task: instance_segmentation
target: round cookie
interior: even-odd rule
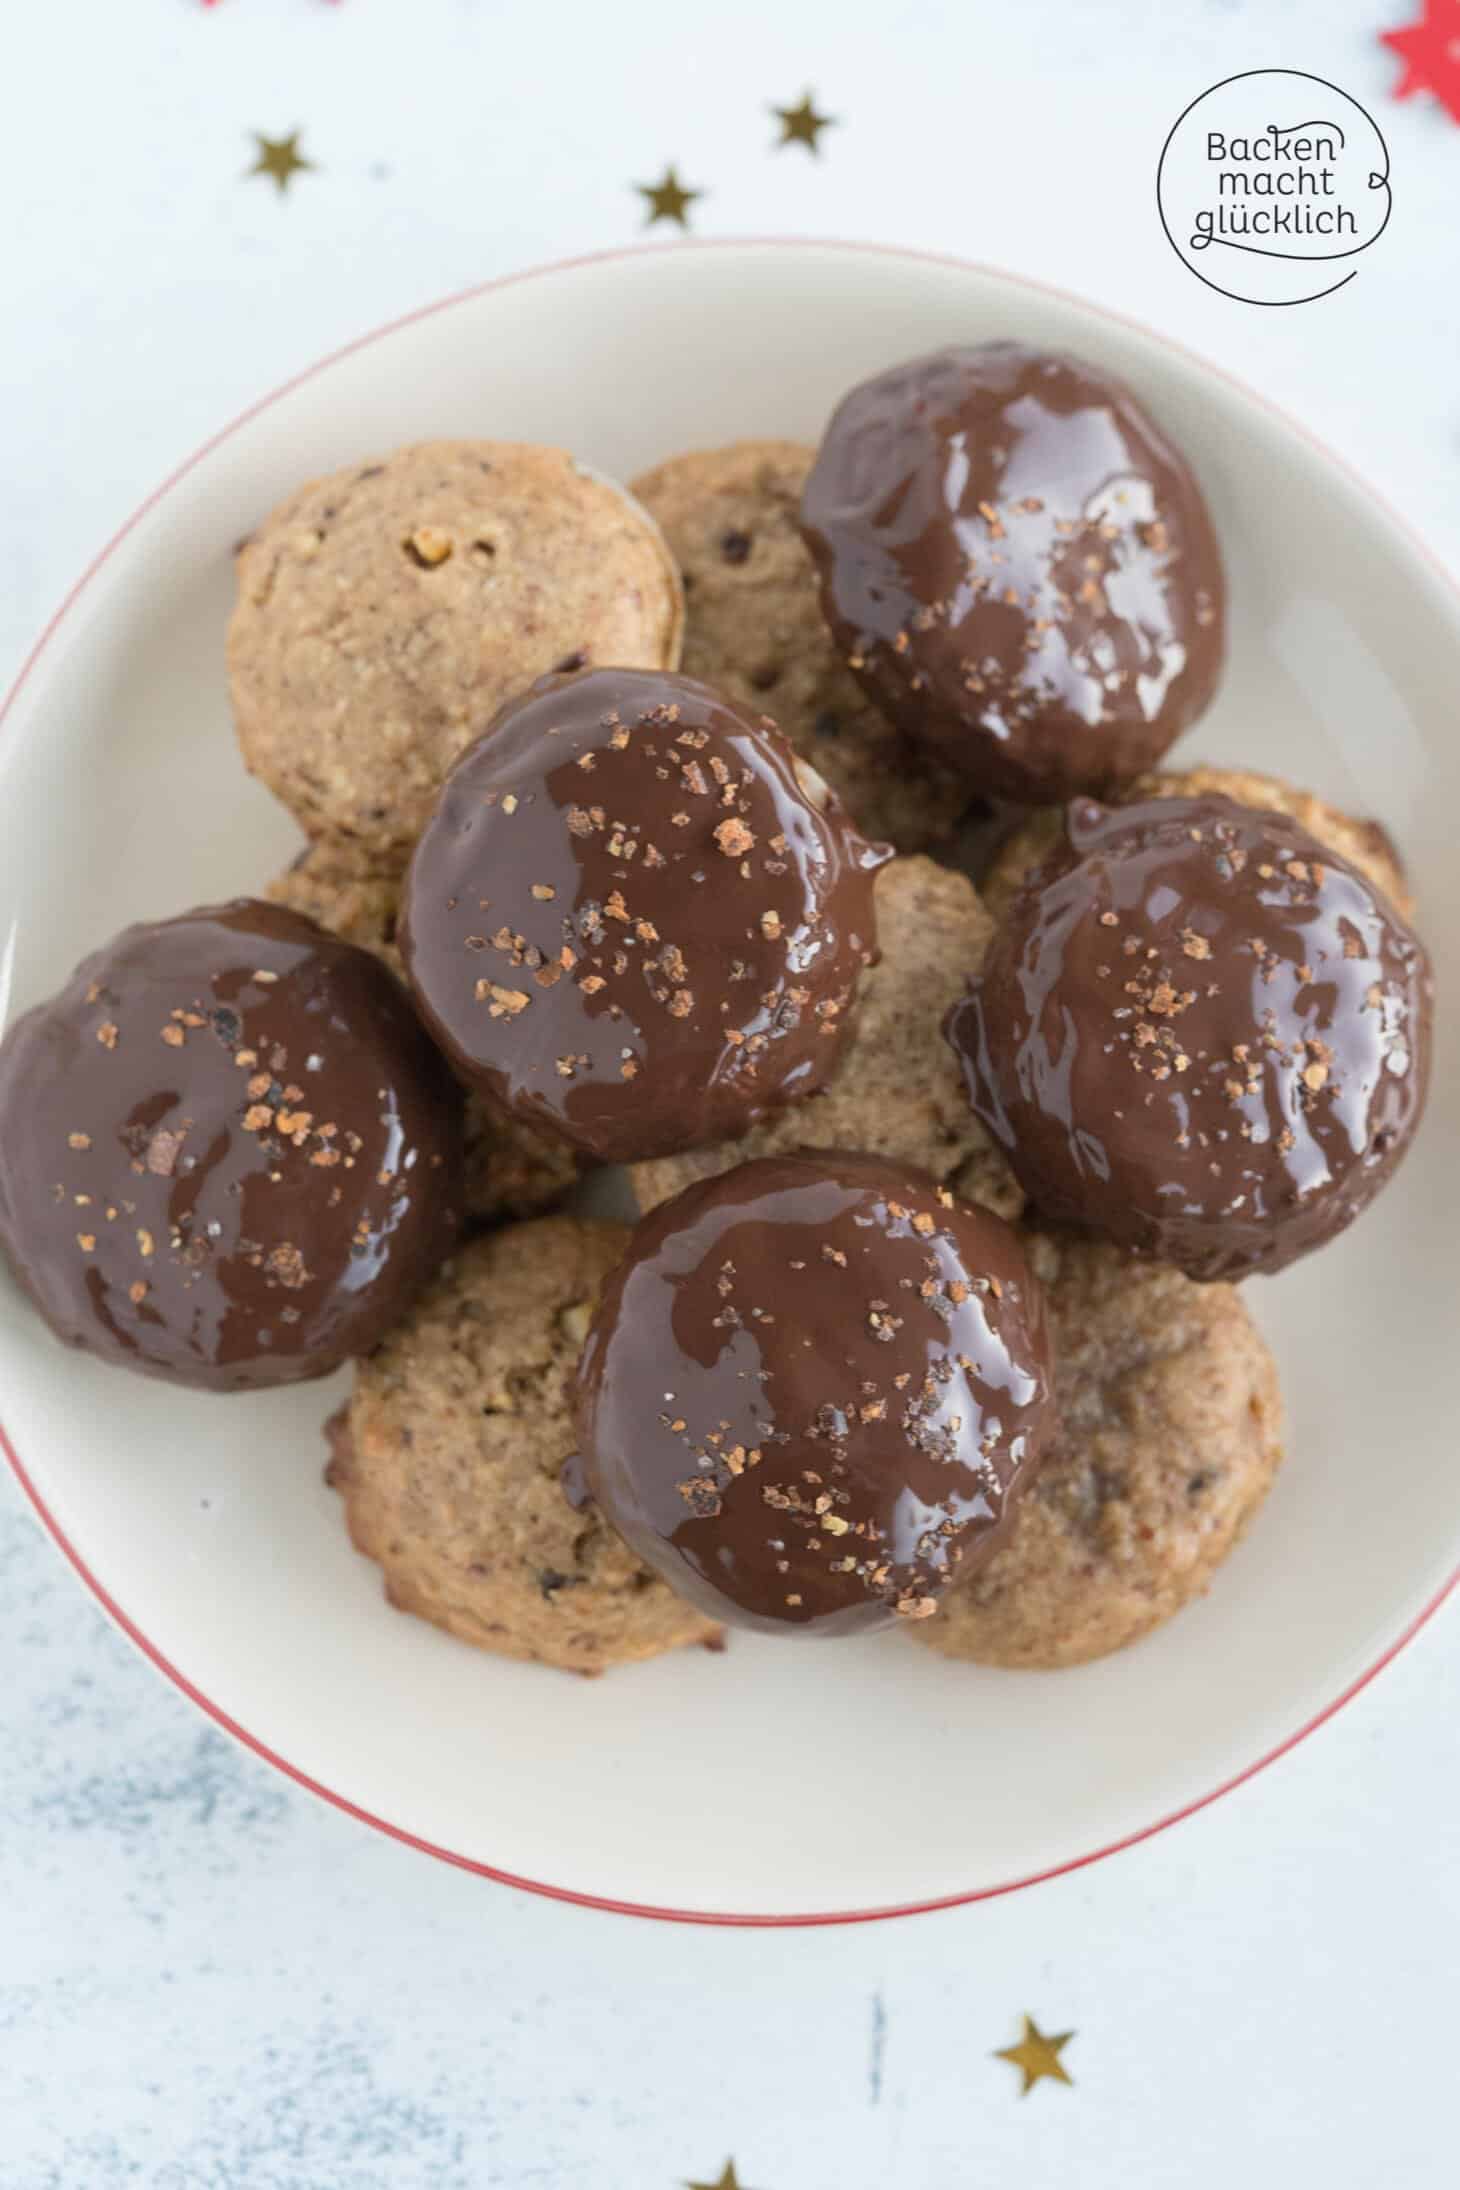
[[[945,1589],[1001,1542],[1054,1424],[1050,1343],[1044,1296],[1014,1228],[905,1165],[846,1151],[806,1151],[744,1164],[689,1189],[641,1221],[604,1290],[577,1372],[582,1479],[607,1520],[687,1598],[735,1623],[782,1635],[843,1636],[933,1615]]]
[[[487,1235],[464,1248],[409,1317],[357,1368],[353,1397],[327,1427],[333,1451],[327,1478],[342,1495],[352,1541],[382,1567],[388,1600],[483,1649],[589,1674],[718,1636],[718,1629],[649,1572],[589,1508],[574,1510],[560,1484],[561,1463],[573,1448],[573,1375],[601,1286],[627,1245],[624,1230],[557,1215]]]
[[[57,1337],[106,1361],[211,1392],[258,1390],[323,1375],[373,1346],[406,1312],[453,1244],[461,1223],[461,1097],[395,981],[374,958],[280,906],[244,899],[130,927],[84,961],[58,993],[17,1020],[0,1046],[0,1247]]]
[[[1209,702],[1221,668],[1225,593],[1220,554],[1198,481],[1129,388],[1076,359],[998,341],[941,350],[878,373],[845,395],[828,424],[802,498],[801,523],[820,577],[825,617],[850,665],[890,717],[986,796],[1041,804],[1104,788],[1153,765]]]
[[[1190,769],[1151,772],[1138,778],[1113,797],[1116,805],[1157,797],[1226,796],[1238,804],[1280,813],[1299,823],[1322,844],[1351,862],[1375,884],[1407,919],[1413,916],[1413,900],[1398,851],[1381,823],[1352,816],[1307,791],[1253,770],[1201,766]],[[995,920],[1000,920],[1025,876],[1058,843],[1063,827],[1062,809],[1048,808],[1032,811],[997,850],[980,881],[981,893]]]
[[[555,1137],[497,1112],[480,1096],[468,1090],[465,1101],[465,1161],[462,1190],[467,1221],[478,1226],[542,1214],[560,1202],[578,1180],[579,1166],[575,1154]],[[404,975],[395,939],[401,888],[399,877],[362,869],[348,850],[327,839],[310,846],[265,888],[266,898],[302,913],[345,940],[376,954],[402,982]]]
[[[893,855],[862,838],[829,788],[796,756],[768,718],[752,716],[688,677],[615,669],[542,680],[506,707],[453,770],[412,858],[403,891],[399,947],[420,1013],[462,1078],[508,1110],[602,1161],[638,1161],[723,1137],[827,1084],[848,1036],[859,977],[875,955],[874,875]]]
[[[690,1184],[755,1158],[807,1147],[862,1150],[916,1166],[959,1194],[1009,1218],[1019,1215],[1024,1200],[1003,1155],[969,1106],[958,1067],[941,1033],[941,1021],[981,962],[993,926],[968,878],[922,856],[896,859],[878,875],[874,894],[881,959],[862,976],[853,1032],[836,1076],[823,1091],[734,1141],[632,1166],[631,1181],[640,1209],[646,1212]]]
[[[1076,799],[1065,809],[1062,838],[1013,900],[966,995],[944,1022],[975,1108],[1008,1153],[1012,1169],[1041,1213],[1169,1262],[1203,1280],[1276,1272],[1331,1240],[1368,1206],[1401,1163],[1423,1115],[1429,1075],[1433,984],[1419,938],[1363,873],[1288,817],[1212,794],[1111,806]]]
[[[1262,1504],[1282,1457],[1282,1410],[1276,1367],[1239,1294],[1227,1285],[1198,1285],[1165,1265],[1130,1260],[1110,1245],[1051,1235],[1030,1242],[1030,1262],[1046,1283],[1055,1336],[1055,1398],[1061,1417],[1035,1482],[1017,1507],[1008,1541],[944,1598],[939,1613],[913,1630],[913,1639],[949,1657],[1010,1668],[1053,1669],[1094,1660],[1135,1641],[1203,1592]]]
[[[266,518],[238,553],[236,601],[227,648],[235,722],[246,765],[293,811],[308,835],[344,838],[385,869],[402,866],[451,765],[508,697],[547,671],[598,663],[674,667],[679,653],[683,606],[678,577],[660,533],[620,488],[581,469],[561,450],[509,443],[442,441],[415,445],[300,487]]]
[[[863,831],[909,853],[950,838],[970,801],[967,788],[937,762],[916,754],[858,686],[836,649],[821,612],[814,568],[798,529],[799,501],[815,450],[787,441],[753,440],[673,457],[634,481],[633,493],[659,524],[683,573],[686,605],[683,668],[755,711],[768,711],[796,750],[826,778]]]

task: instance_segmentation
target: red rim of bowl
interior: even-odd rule
[[[1335,1715],[1399,1655],[1460,1582],[1459,1566],[1370,1666],[1302,1726],[1214,1788],[1145,1826],[1081,1856],[990,1887],[872,1909],[811,1913],[729,1914],[628,1902],[520,1876],[433,1843],[351,1801],[278,1754],[205,1695],[171,1662],[109,1593],[54,1517],[0,1421],[0,1448],[39,1520],[99,1604],[147,1660],[216,1724],[286,1777],[351,1817],[396,1841],[496,1883],[581,1907],[661,1921],[749,1928],[802,1927],[869,1922],[928,1913],[997,1898],[1088,1867],[1141,1842],[1195,1814],[1275,1763]],[[722,249],[824,249],[901,258],[990,276],[1060,300],[1140,335],[1229,385],[1314,449],[1377,505],[1414,552],[1458,595],[1460,588],[1436,555],[1360,474],[1299,422],[1231,374],[1135,319],[1090,303],[1071,291],[955,255],[840,239],[752,237],[696,240],[583,254],[478,283],[408,312],[335,349],[252,404],[199,447],[144,500],[93,559],[45,626],[0,707],[0,731],[32,671],[87,587],[141,519],[226,439],[292,391],[345,357],[407,326],[490,292],[583,267],[647,255],[706,253]]]

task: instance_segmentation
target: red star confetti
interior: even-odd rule
[[[1381,33],[1381,41],[1404,61],[1404,74],[1393,88],[1393,97],[1403,100],[1418,91],[1429,91],[1456,122],[1460,124],[1460,0],[1424,0],[1423,19],[1404,28]]]

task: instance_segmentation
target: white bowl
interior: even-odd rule
[[[1135,1649],[1081,1671],[1022,1676],[948,1664],[897,1639],[801,1646],[742,1635],[721,1658],[694,1651],[590,1682],[481,1655],[388,1608],[321,1478],[320,1425],[341,1384],[218,1401],[116,1373],[57,1347],[8,1285],[0,1293],[0,1396],[15,1471],[59,1543],[132,1638],[203,1707],[271,1761],[359,1816],[461,1863],[551,1892],[656,1913],[746,1921],[865,1915],[987,1895],[1107,1853],[1209,1799],[1296,1740],[1383,1663],[1448,1588],[1460,1553],[1460,1262],[1452,1242],[1459,1085],[1454,1032],[1444,1030],[1422,1140],[1384,1198],[1339,1244],[1248,1296],[1278,1352],[1290,1411],[1290,1460],[1259,1524],[1204,1601]],[[474,434],[559,442],[621,479],[675,450],[753,435],[815,437],[836,396],[869,371],[939,343],[1007,335],[1073,349],[1129,378],[1196,463],[1214,507],[1233,586],[1233,647],[1220,701],[1181,752],[1278,772],[1387,822],[1410,860],[1445,994],[1460,923],[1460,751],[1451,720],[1460,683],[1460,597],[1369,489],[1255,396],[1173,346],[1078,301],[979,267],[829,244],[739,244],[634,253],[547,269],[460,296],[353,345],[260,404],[181,469],[104,552],[44,637],[7,706],[0,746],[0,1017],[48,993],[81,954],[124,923],[258,886],[292,851],[293,824],[242,772],[230,733],[221,654],[234,542],[297,480],[418,437]]]

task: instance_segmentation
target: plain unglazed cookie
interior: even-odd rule
[[[675,456],[634,481],[633,492],[659,524],[682,570],[686,592],[683,668],[748,707],[770,714],[795,748],[828,780],[865,834],[911,852],[951,836],[970,795],[951,774],[911,753],[899,734],[869,701],[839,656],[821,613],[814,570],[797,525],[801,491],[816,452],[793,442],[758,440]]]
[[[341,1494],[355,1547],[382,1566],[388,1600],[483,1649],[589,1674],[718,1636],[718,1628],[645,1568],[591,1509],[570,1506],[559,1481],[560,1466],[575,1444],[572,1408],[576,1363],[603,1281],[624,1252],[626,1231],[559,1215],[487,1235],[464,1249],[408,1318],[357,1368],[353,1397],[327,1428],[333,1450],[327,1478]]]
[[[941,1020],[981,962],[993,925],[969,879],[923,856],[896,858],[877,877],[875,904],[881,958],[861,976],[854,1029],[836,1076],[823,1091],[791,1106],[740,1139],[631,1167],[631,1181],[641,1210],[648,1211],[688,1185],[746,1161],[808,1147],[859,1151],[888,1157],[927,1172],[962,1196],[1009,1218],[1020,1214],[1024,1199],[1002,1155],[968,1104],[958,1066],[941,1033]]]
[[[1055,1338],[1055,1397],[1061,1418],[1038,1477],[1018,1508],[1009,1540],[945,1598],[938,1616],[923,1623],[912,1638],[950,1657],[1003,1667],[1053,1669],[1098,1658],[1140,1638],[1202,1593],[1263,1502],[1282,1457],[1281,1399],[1275,1365],[1237,1290],[1225,1284],[1197,1284],[1163,1264],[1132,1260],[1108,1244],[1044,1234],[1030,1242],[1030,1260],[1047,1285]]]
[[[266,518],[240,550],[227,654],[236,727],[246,765],[292,810],[310,837],[333,836],[363,848],[380,867],[402,866],[451,764],[510,696],[551,670],[596,663],[673,669],[678,660],[683,607],[678,578],[661,535],[621,489],[582,470],[561,450],[508,443],[443,441],[419,444],[302,486]]]
[[[394,943],[400,896],[399,879],[363,866],[352,852],[326,840],[307,846],[290,865],[266,886],[264,896],[308,916],[341,938],[376,954],[402,980],[402,965]]]
[[[1256,771],[1202,766],[1185,771],[1151,771],[1124,786],[1112,803],[1127,804],[1156,797],[1223,795],[1239,804],[1283,814],[1357,868],[1388,896],[1394,907],[1408,918],[1414,907],[1398,851],[1381,823],[1354,817],[1305,790]],[[1055,844],[1063,825],[1063,808],[1036,809],[1005,841],[982,876],[980,888],[994,919],[1001,919],[1019,885]]]
[[[466,1145],[463,1204],[470,1223],[484,1224],[540,1214],[560,1202],[579,1177],[578,1161],[567,1145],[527,1124],[501,1116],[476,1095],[468,1091],[465,1111]],[[345,940],[375,953],[403,980],[403,968],[394,942],[400,897],[400,879],[361,868],[349,852],[326,840],[311,846],[264,890],[267,898],[302,913]]]

